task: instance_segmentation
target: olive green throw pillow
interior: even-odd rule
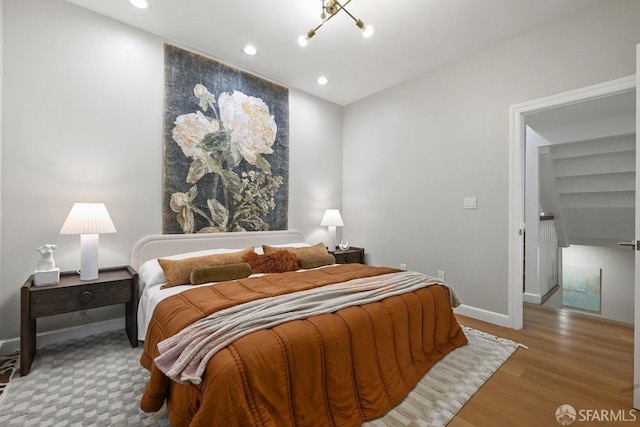
[[[193,270],[190,275],[190,280],[191,284],[196,285],[213,282],[219,282],[239,279],[247,277],[251,274],[251,266],[247,263],[237,263],[231,264],[199,268]]]
[[[319,267],[327,265],[332,265],[336,263],[334,255],[328,254],[326,255],[315,255],[299,258],[298,261],[300,268],[305,269],[310,269]]]

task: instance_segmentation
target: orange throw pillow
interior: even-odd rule
[[[219,254],[215,254],[189,258],[178,260],[165,259],[159,258],[158,262],[162,269],[166,280],[165,284],[160,287],[163,289],[180,285],[190,284],[190,275],[193,270],[207,267],[221,265],[242,263],[243,256],[254,252],[253,247],[237,252]]]

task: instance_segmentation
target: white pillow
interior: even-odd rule
[[[276,247],[308,247],[312,246],[311,244],[303,242],[299,243],[291,243],[281,244],[269,245],[267,246]]]

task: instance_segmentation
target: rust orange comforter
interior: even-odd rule
[[[380,417],[402,401],[430,367],[452,350],[468,342],[453,314],[448,287],[435,285],[376,302],[289,322],[244,336],[214,355],[208,363],[202,382],[197,385],[173,382],[154,366],[153,359],[158,355],[157,344],[199,319],[224,308],[261,298],[299,291],[358,278],[385,274],[398,271],[391,268],[347,264],[324,269],[268,275],[195,288],[163,300],[156,308],[148,330],[140,363],[152,373],[141,402],[141,408],[147,412],[158,411],[166,400],[171,426],[359,426],[365,421]]]

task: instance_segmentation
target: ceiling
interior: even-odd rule
[[[375,33],[371,38],[365,38],[345,12],[340,12],[320,29],[306,47],[299,47],[297,38],[320,22],[320,0],[179,0],[150,0],[151,8],[144,10],[135,9],[127,0],[66,0],[75,4],[157,35],[176,45],[199,51],[227,64],[252,72],[284,85],[310,93],[340,105],[346,105],[415,76],[453,62],[505,40],[560,19],[595,3],[599,0],[379,0],[353,0],[346,8],[357,18],[374,27]],[[259,49],[258,55],[249,57],[240,50],[249,42]],[[320,75],[328,77],[329,83],[322,86],[315,82]]]
[[[574,129],[574,135],[576,129],[587,124],[597,124],[602,128],[606,122],[616,118],[626,118],[625,124],[631,119],[631,125],[635,124],[636,100],[636,91],[627,91],[613,95],[605,96],[555,108],[551,108],[526,115],[526,124],[534,129],[552,143],[561,143],[566,142],[563,135],[567,132],[561,132],[562,129]],[[614,134],[620,127],[616,125],[617,129],[607,130],[601,129],[604,133]],[[630,129],[625,125],[625,129]],[[635,129],[631,126],[631,130]]]

